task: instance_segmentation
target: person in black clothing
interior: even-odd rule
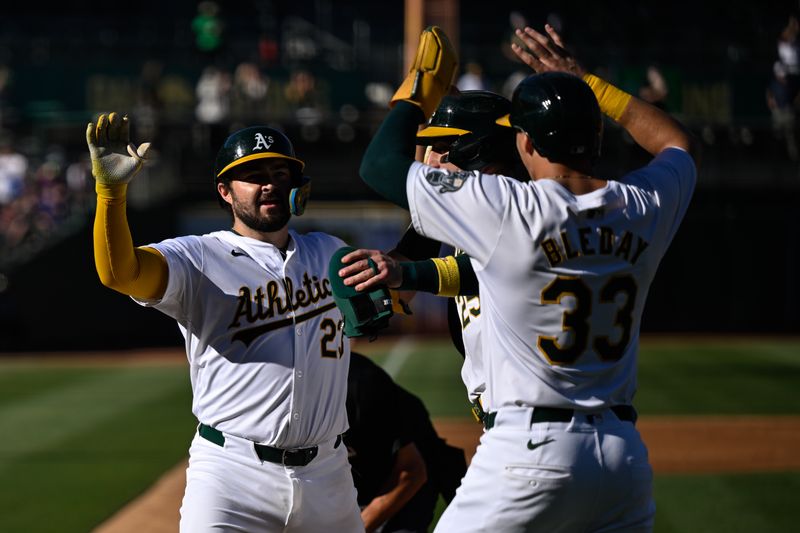
[[[437,433],[431,422],[429,413],[420,399],[400,386],[379,366],[363,354],[352,352],[348,378],[347,409],[350,427],[342,439],[346,445],[366,531],[395,532],[427,532],[440,494],[447,503],[453,498],[467,467],[463,449],[449,445]]]

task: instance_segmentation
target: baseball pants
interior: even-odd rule
[[[180,532],[185,533],[220,532],[309,532],[334,531],[338,533],[363,532],[365,527],[361,519],[345,445],[334,447],[335,438],[319,445],[319,453],[308,465],[295,467],[263,461],[257,455],[251,441],[225,434],[224,446],[217,445],[196,434],[191,444],[186,488],[180,512]]]
[[[436,533],[463,532],[542,532],[557,533],[586,532],[651,532],[656,507],[652,497],[652,473],[646,447],[633,423],[621,420],[609,409],[589,414],[576,412],[569,422],[532,422],[533,407],[511,407],[498,410],[492,428],[485,431],[456,496],[444,512],[435,529]]]

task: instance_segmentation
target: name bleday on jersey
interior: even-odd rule
[[[540,245],[552,267],[566,260],[584,256],[601,255],[615,255],[634,265],[649,244],[647,240],[626,230],[620,235],[615,234],[612,228],[605,226],[581,226],[571,235],[566,231],[561,231],[558,237],[547,237],[541,241]]]

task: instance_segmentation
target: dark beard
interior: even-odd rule
[[[279,215],[265,218],[258,217],[251,210],[243,210],[240,205],[234,202],[233,209],[234,215],[244,224],[251,229],[261,232],[274,232],[283,228],[288,222],[291,216],[289,211],[288,206],[283,206]]]

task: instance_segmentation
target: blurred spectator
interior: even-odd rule
[[[256,64],[249,62],[242,62],[235,69],[232,88],[231,101],[232,116],[234,120],[248,123],[261,122],[265,121],[266,97],[269,86],[269,79],[264,77]]]
[[[164,76],[158,88],[159,95],[159,99],[162,105],[162,112],[158,122],[164,123],[177,122],[175,121],[183,122],[192,114],[196,101],[194,90],[190,81],[181,75],[172,73]]]
[[[77,175],[77,168],[73,169],[70,185],[64,171],[66,160],[65,148],[58,145],[50,146],[43,155],[36,151],[30,154],[17,153],[12,150],[9,156],[10,137],[6,136],[1,144],[5,152],[0,159],[14,163],[5,167],[14,169],[14,192],[8,201],[0,204],[0,267],[6,267],[10,264],[29,258],[43,248],[84,224],[87,220],[85,216],[94,206],[85,200],[95,183],[86,179],[90,171],[87,161],[83,161],[82,180]]]
[[[47,247],[85,226],[90,220],[87,216],[94,208],[94,187],[88,155],[81,150],[81,157],[71,163],[68,148],[60,144],[49,144],[39,135],[19,137],[18,133],[5,130],[0,135],[0,271],[26,262]]]
[[[230,75],[214,66],[207,66],[203,71],[196,85],[196,95],[197,99],[196,112],[196,117],[202,124],[217,124],[228,118],[230,107],[230,98],[231,82]]]
[[[654,65],[650,65],[647,67],[645,79],[639,90],[639,97],[643,100],[666,111],[667,110],[666,101],[668,94],[668,86],[666,80],[658,67]]]
[[[456,85],[458,89],[462,91],[473,90],[489,90],[489,86],[484,77],[483,68],[479,63],[472,61],[466,63],[465,67],[465,71],[458,79]]]
[[[792,161],[797,161],[800,156],[800,151],[797,144],[796,131],[796,93],[793,98],[787,78],[784,64],[779,60],[773,64],[773,75],[766,91],[766,101],[771,114],[773,132],[776,138],[785,142],[787,154]]]
[[[327,108],[326,94],[319,86],[316,78],[310,71],[303,69],[296,69],[291,72],[289,80],[284,90],[286,101],[294,112],[296,120],[303,126],[315,126],[320,123]]]
[[[82,154],[77,160],[70,163],[67,167],[65,173],[65,177],[68,195],[71,199],[72,204],[80,211],[88,211],[93,208],[93,204],[96,198],[94,191],[94,180],[91,175],[91,163],[88,154]]]
[[[37,210],[41,216],[39,222],[43,228],[54,229],[57,224],[66,219],[70,211],[67,195],[68,191],[65,178],[62,172],[64,157],[60,147],[51,147],[44,160],[36,169],[33,175],[35,189],[38,193],[39,200]]]
[[[134,107],[132,112],[140,136],[151,140],[151,142],[157,141],[157,133],[159,129],[159,122],[162,112],[162,104],[160,96],[160,87],[164,65],[158,60],[149,59],[143,64],[140,76],[137,83]]]
[[[511,73],[506,79],[503,83],[501,90],[501,94],[510,100],[512,97],[515,89],[521,80],[522,81],[528,74],[530,72],[519,69]]]
[[[0,209],[0,245],[1,256],[4,260],[10,255],[11,251],[17,249],[28,239],[32,237],[32,232],[31,225],[29,221],[35,210],[36,200],[35,195],[32,191],[23,194],[12,203]]]
[[[276,64],[278,60],[279,54],[278,44],[275,39],[263,32],[259,37],[258,42],[258,57],[261,66],[272,66]]]
[[[6,121],[6,112],[8,108],[11,79],[11,69],[6,65],[0,63],[0,127],[1,129]]]
[[[194,34],[196,47],[201,53],[214,57],[222,43],[223,24],[219,17],[219,6],[216,2],[209,0],[204,0],[198,3],[197,12],[191,23],[191,28]]]
[[[789,15],[786,25],[779,34],[777,42],[777,49],[778,59],[783,70],[783,77],[785,80],[790,99],[794,100],[800,87],[800,41],[797,39],[800,34],[800,23],[795,15]]]
[[[7,205],[17,198],[22,194],[24,181],[28,167],[28,160],[26,156],[18,152],[13,147],[9,133],[4,132],[0,134],[0,206]]]
[[[230,107],[231,79],[230,74],[210,64],[204,68],[195,88],[195,92],[197,100],[195,111],[197,122],[195,141],[196,148],[204,150],[210,147],[216,147],[221,145],[227,133],[226,123],[230,114]]]
[[[773,63],[772,77],[766,90],[766,102],[771,114],[772,124],[774,135],[785,142],[787,154],[792,161],[797,161],[800,157],[800,151],[797,144],[796,127],[796,116],[798,104],[798,92],[800,88],[800,24],[796,15],[790,14],[786,24],[781,30],[777,39],[777,60]]]

